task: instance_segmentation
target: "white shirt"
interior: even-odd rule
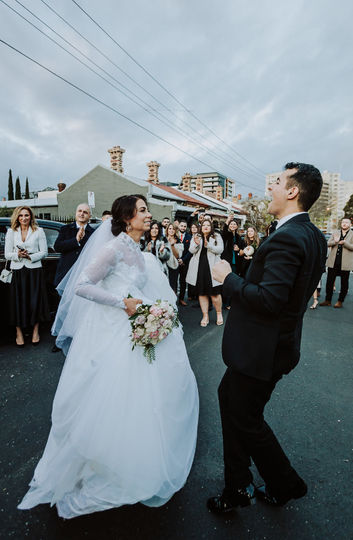
[[[277,223],[276,230],[285,223],[289,220],[295,216],[302,214],[307,214],[307,212],[295,212],[280,219]]]

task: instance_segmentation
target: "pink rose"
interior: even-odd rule
[[[153,306],[150,308],[150,312],[153,316],[158,317],[162,316],[163,314],[163,310],[160,308],[156,306]]]
[[[159,334],[158,330],[156,330],[156,331],[150,334],[150,338],[153,339],[157,338]]]

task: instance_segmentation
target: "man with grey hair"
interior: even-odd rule
[[[91,217],[91,210],[88,204],[83,203],[77,206],[75,217],[76,221],[61,227],[60,231],[54,246],[55,251],[61,254],[54,281],[55,288],[65,276],[77,260],[84,246],[94,230],[88,223]],[[54,353],[59,352],[61,349],[55,344],[52,349]]]
[[[88,223],[91,216],[91,210],[88,204],[83,203],[77,206],[75,217],[76,221],[61,227],[60,232],[54,245],[55,251],[61,254],[54,281],[54,286],[56,287],[64,277],[76,261],[81,253],[82,249],[94,230]]]

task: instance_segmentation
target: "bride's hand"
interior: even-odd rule
[[[126,312],[129,317],[135,314],[137,309],[137,305],[140,304],[144,303],[143,302],[141,299],[131,298],[125,298],[124,301],[126,308]]]

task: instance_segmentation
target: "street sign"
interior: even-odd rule
[[[95,208],[95,197],[94,192],[90,191],[88,191],[88,204],[90,208]]]

